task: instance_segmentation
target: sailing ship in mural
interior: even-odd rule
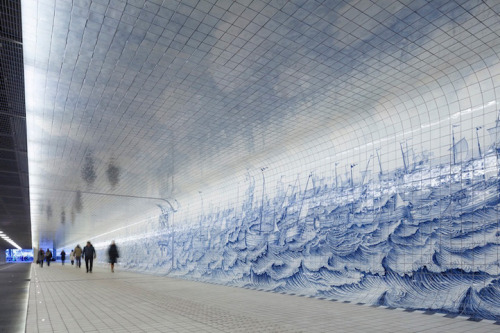
[[[167,272],[172,276],[209,282],[394,307],[429,310],[500,320],[500,282],[499,179],[500,119],[494,127],[487,129],[493,138],[491,146],[483,152],[480,146],[478,156],[469,158],[469,144],[463,137],[455,141],[455,132],[450,149],[450,162],[432,165],[427,157],[417,160],[405,141],[401,146],[403,169],[382,172],[379,154],[370,156],[359,183],[354,181],[352,164],[348,181],[339,182],[336,175],[333,183],[318,187],[311,172],[304,185],[297,180],[293,186],[279,189],[275,198],[266,198],[265,177],[262,169],[263,188],[260,196],[255,193],[255,180],[249,176],[244,201],[240,208],[205,212],[199,223],[180,229],[169,228],[168,216],[163,212],[159,222],[163,229],[138,248],[122,246],[124,264],[130,268],[161,274]],[[368,164],[378,161],[380,173],[368,178]],[[137,264],[146,261],[147,266]]]

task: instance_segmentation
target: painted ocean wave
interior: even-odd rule
[[[239,287],[246,287],[386,306],[437,311],[496,320],[500,320],[500,294],[499,275],[500,233],[499,229],[500,203],[499,192],[500,182],[499,175],[478,171],[486,165],[499,165],[491,150],[480,162],[470,161],[454,166],[434,166],[427,170],[423,168],[384,176],[377,182],[373,181],[357,185],[312,187],[291,194],[284,191],[273,200],[256,200],[255,184],[251,182],[245,194],[246,199],[239,210],[230,209],[206,214],[188,228],[176,229],[169,227],[168,217],[161,216],[156,227],[159,233],[140,242],[131,242],[120,244],[122,263],[129,269]]]

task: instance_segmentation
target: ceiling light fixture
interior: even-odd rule
[[[0,238],[4,239],[7,242],[14,246],[14,247],[18,249],[23,249],[2,231],[0,231]]]

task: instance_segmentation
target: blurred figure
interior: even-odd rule
[[[74,250],[71,250],[70,256],[69,256],[71,263],[72,266],[74,263],[75,258],[74,254]]]
[[[76,262],[76,267],[80,268],[81,267],[81,263],[82,249],[79,245],[79,244],[75,247],[74,252],[74,254]]]
[[[96,253],[94,248],[90,242],[89,240],[86,245],[83,249],[83,258],[84,256],[87,272],[88,273],[92,273],[93,261],[94,258],[96,258]]]
[[[47,262],[47,266],[50,266],[50,262],[52,259],[52,251],[51,253],[50,249],[46,249],[48,250],[45,253],[45,258]]]
[[[44,249],[40,249],[38,253],[38,255],[37,262],[41,265],[39,266],[43,268],[43,263],[45,259],[45,254],[43,250]]]
[[[112,241],[111,245],[109,247],[108,252],[109,260],[111,267],[111,272],[114,273],[114,265],[117,261],[117,258],[119,258],[118,249],[117,251],[117,246],[115,245],[115,241]]]
[[[66,255],[66,254],[64,250],[65,249],[63,249],[60,254],[61,256],[61,260],[63,266],[65,261]]]

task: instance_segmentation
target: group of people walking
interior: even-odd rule
[[[83,250],[79,244],[71,252],[69,256],[72,265],[76,263],[75,267],[80,269],[81,265],[81,261],[82,257],[85,260],[86,270],[87,273],[92,273],[93,261],[96,257],[96,252],[93,246],[89,240]],[[113,240],[110,246],[109,245],[108,252],[109,262],[111,266],[111,272],[114,272],[114,264],[116,263],[119,256],[117,246]],[[48,266],[50,266],[50,261],[52,261],[52,254],[49,248],[46,252],[41,248],[38,253],[38,258],[37,262],[43,268],[43,262],[46,261]],[[63,266],[66,258],[66,254],[64,250],[62,250],[60,256],[61,254],[61,262]]]
[[[52,261],[52,252],[47,247],[47,251],[45,251],[42,249],[39,250],[37,259],[37,263],[42,267],[45,260],[47,262],[47,266],[50,266],[50,262]]]

